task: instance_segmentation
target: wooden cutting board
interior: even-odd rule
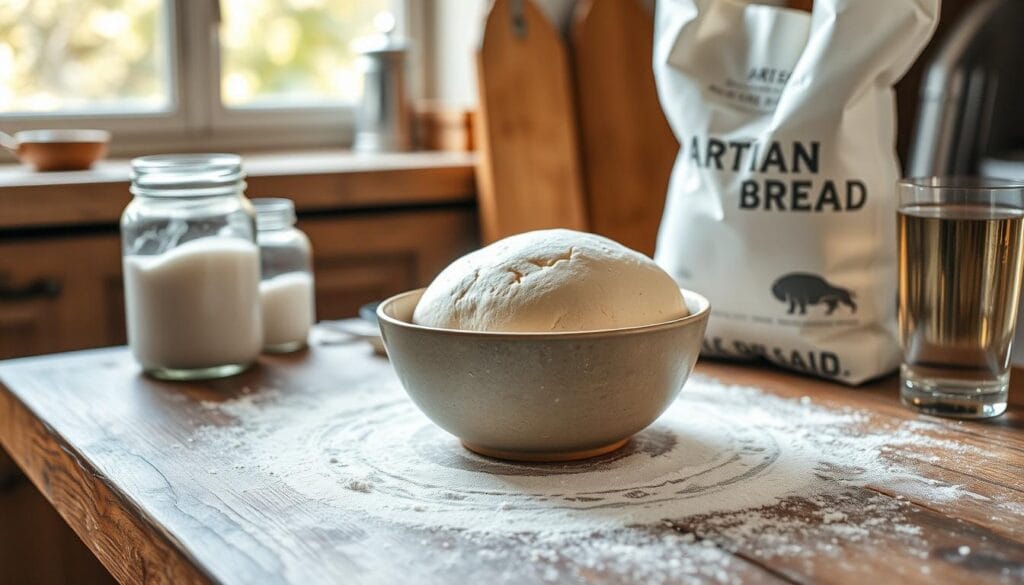
[[[518,232],[542,228],[561,227],[583,230],[586,226],[573,99],[572,79],[566,48],[559,34],[540,10],[529,0],[495,0],[487,18],[482,43],[477,56],[479,111],[474,127],[480,157],[477,176],[482,236],[485,244]]]
[[[637,0],[583,0],[577,4],[571,31],[586,198],[591,230],[649,255],[653,254],[673,162],[678,151],[678,144],[668,125],[657,97],[652,67],[653,15]]]

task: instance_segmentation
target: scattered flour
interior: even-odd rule
[[[826,524],[830,524],[847,520],[848,516],[842,512],[827,512],[822,515],[822,521]]]
[[[581,571],[604,571],[643,582],[731,582],[737,560],[730,552],[742,551],[756,557],[839,555],[843,542],[870,542],[881,533],[926,562],[928,547],[918,527],[907,519],[908,500],[854,488],[867,485],[892,487],[895,492],[923,495],[933,502],[980,498],[965,488],[924,478],[908,462],[927,466],[936,452],[968,457],[975,447],[933,437],[941,428],[934,423],[875,420],[862,411],[825,409],[807,400],[784,400],[748,387],[725,385],[704,377],[693,376],[678,399],[659,420],[620,451],[586,462],[555,464],[512,464],[474,455],[427,420],[403,394],[391,375],[345,393],[292,393],[263,388],[231,401],[201,403],[204,409],[229,418],[233,424],[200,428],[195,441],[217,442],[247,461],[243,473],[265,473],[324,508],[324,523],[332,513],[414,528],[432,539],[467,538],[474,546],[453,548],[449,555],[472,555],[517,567],[538,560],[536,580],[554,582],[579,577]],[[508,573],[510,583],[523,577],[521,570]],[[1012,502],[1002,508],[1024,515]]]
[[[357,492],[367,493],[367,494],[371,492],[373,488],[373,484],[369,482],[353,479],[346,483],[345,486],[348,489]]]

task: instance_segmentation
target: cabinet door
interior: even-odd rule
[[[470,208],[301,219],[298,226],[309,236],[313,246],[318,319],[335,319],[354,316],[361,305],[410,289],[424,286],[452,260],[472,249],[478,242],[475,212]]]
[[[123,343],[124,336],[119,237],[113,234],[17,240],[0,242],[0,359]]]
[[[10,474],[4,483],[0,484],[0,579],[0,585],[116,585],[115,581],[55,510],[24,476]],[[7,456],[0,450],[0,460]]]
[[[41,298],[23,298],[14,300],[9,296],[0,300],[0,359],[44,353],[49,349],[59,347],[59,323],[57,317],[56,300],[48,295]],[[24,287],[29,285],[11,282],[14,279],[1,281],[5,287]]]

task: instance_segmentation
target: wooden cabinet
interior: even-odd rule
[[[120,240],[116,232],[103,234],[9,240],[0,242],[0,359],[20,356],[123,343],[124,337],[120,266]]]
[[[360,305],[406,290],[425,285],[452,260],[473,248],[477,243],[475,214],[472,209],[435,210],[381,214],[355,214],[340,218],[320,217],[300,220],[298,227],[308,235],[313,245],[318,319],[333,319],[354,316]]]
[[[0,359],[125,343],[125,335],[119,235],[112,230],[107,233],[0,240]],[[300,220],[300,227],[309,235],[314,247],[318,318],[331,319],[354,316],[359,305],[425,284],[451,260],[472,248],[477,241],[475,215],[471,206],[432,210],[398,211],[317,216]]]

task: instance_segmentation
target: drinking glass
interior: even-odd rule
[[[899,335],[903,358],[901,369],[901,402],[930,414],[967,418],[994,417],[1005,412],[1008,394],[1010,346],[1013,338],[1021,283],[1024,242],[1024,182],[962,177],[932,177],[901,180],[898,184]]]

